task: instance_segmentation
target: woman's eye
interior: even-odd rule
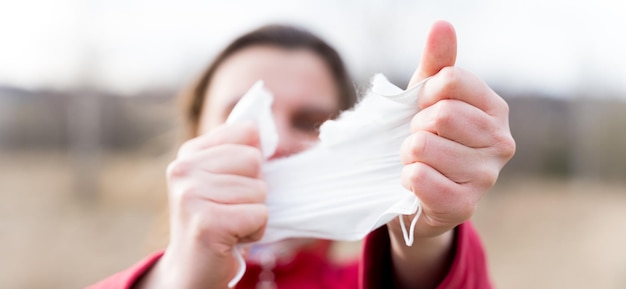
[[[319,121],[318,122],[309,120],[301,119],[299,119],[294,122],[294,127],[299,130],[301,131],[308,132],[313,132],[319,130],[319,128],[323,122]]]
[[[314,114],[308,114],[296,115],[293,119],[293,126],[298,130],[303,132],[312,133],[318,133],[320,127],[325,121],[329,119],[330,115],[323,113],[318,113]]]

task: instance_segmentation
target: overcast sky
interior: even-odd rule
[[[178,88],[200,70],[222,46],[238,34],[265,23],[284,23],[299,24],[323,36],[340,51],[357,79],[365,79],[377,71],[408,79],[418,62],[426,32],[430,24],[437,19],[449,20],[456,27],[459,43],[458,65],[476,73],[493,86],[520,92],[540,92],[562,97],[626,95],[626,10],[619,1],[541,0],[511,1],[486,0],[428,1],[351,0],[345,1],[320,0],[300,1],[115,0],[0,0],[0,84],[34,88],[69,88],[86,85],[121,93],[132,93],[153,87]]]

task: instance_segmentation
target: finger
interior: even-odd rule
[[[207,173],[198,173],[197,178],[187,184],[185,190],[198,196],[202,199],[217,203],[226,204],[264,203],[267,192],[267,187],[263,181],[255,178],[244,177],[235,175],[222,175]]]
[[[217,127],[206,134],[199,136],[184,143],[179,150],[178,155],[183,156],[215,146],[223,144],[235,144],[246,145],[260,148],[260,142],[258,128],[254,123],[250,122],[241,122],[243,123],[225,124]]]
[[[459,223],[470,218],[473,213],[477,201],[473,200],[473,195],[466,192],[462,186],[452,181],[433,168],[424,163],[416,162],[403,167],[402,174],[402,182],[403,186],[414,193],[420,200],[423,210],[424,219],[428,222],[430,227],[448,227]]]
[[[500,128],[501,124],[497,123],[497,120],[479,109],[462,101],[449,99],[438,101],[438,102],[418,112],[413,118],[411,122],[411,132],[426,131],[456,142],[472,148],[481,148],[493,145],[498,141],[496,135]]]
[[[226,217],[219,220],[231,236],[235,236],[242,243],[257,241],[263,236],[267,222],[268,216],[267,207],[263,204],[236,204],[238,205],[220,206],[220,210],[223,211],[221,215]]]
[[[481,151],[477,149],[470,148],[428,132],[417,132],[406,139],[401,148],[401,159],[404,164],[409,164],[417,162],[423,163],[433,168],[454,182],[460,184],[471,184],[472,187],[479,185],[483,188],[495,181],[499,167],[486,161]]]
[[[418,105],[420,109],[424,109],[443,99],[454,99],[463,101],[484,111],[488,114],[496,117],[502,121],[506,121],[508,114],[508,107],[505,101],[498,95],[485,83],[475,75],[459,68],[455,67],[446,67],[430,79],[425,83],[418,101]]]
[[[169,178],[176,178],[186,176],[196,171],[202,171],[215,174],[231,174],[245,177],[258,178],[260,175],[261,166],[263,159],[260,149],[248,146],[236,144],[225,144],[192,154],[180,157],[175,160],[168,166],[167,173]]]
[[[443,21],[437,21],[432,25],[427,37],[426,43],[422,55],[419,66],[414,73],[409,83],[408,87],[411,87],[426,78],[436,74],[443,68],[449,66],[453,66],[456,60],[457,48],[456,34],[453,27],[450,23]]]

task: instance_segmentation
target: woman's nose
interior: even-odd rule
[[[276,148],[275,153],[269,159],[276,159],[290,156],[304,150],[308,147],[307,143],[307,139],[301,134],[297,132],[294,128],[290,126],[288,122],[281,118],[275,116],[276,127],[278,135],[278,144]]]
[[[290,156],[301,151],[302,150],[301,146],[298,142],[293,135],[288,132],[280,132],[278,133],[279,137],[278,144],[274,154],[269,159],[276,159]]]

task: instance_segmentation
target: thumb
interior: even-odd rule
[[[437,21],[432,25],[428,34],[423,54],[422,55],[420,63],[410,80],[408,87],[412,87],[424,79],[436,74],[443,68],[449,66],[453,66],[455,63],[457,51],[456,33],[452,25],[445,21]]]

